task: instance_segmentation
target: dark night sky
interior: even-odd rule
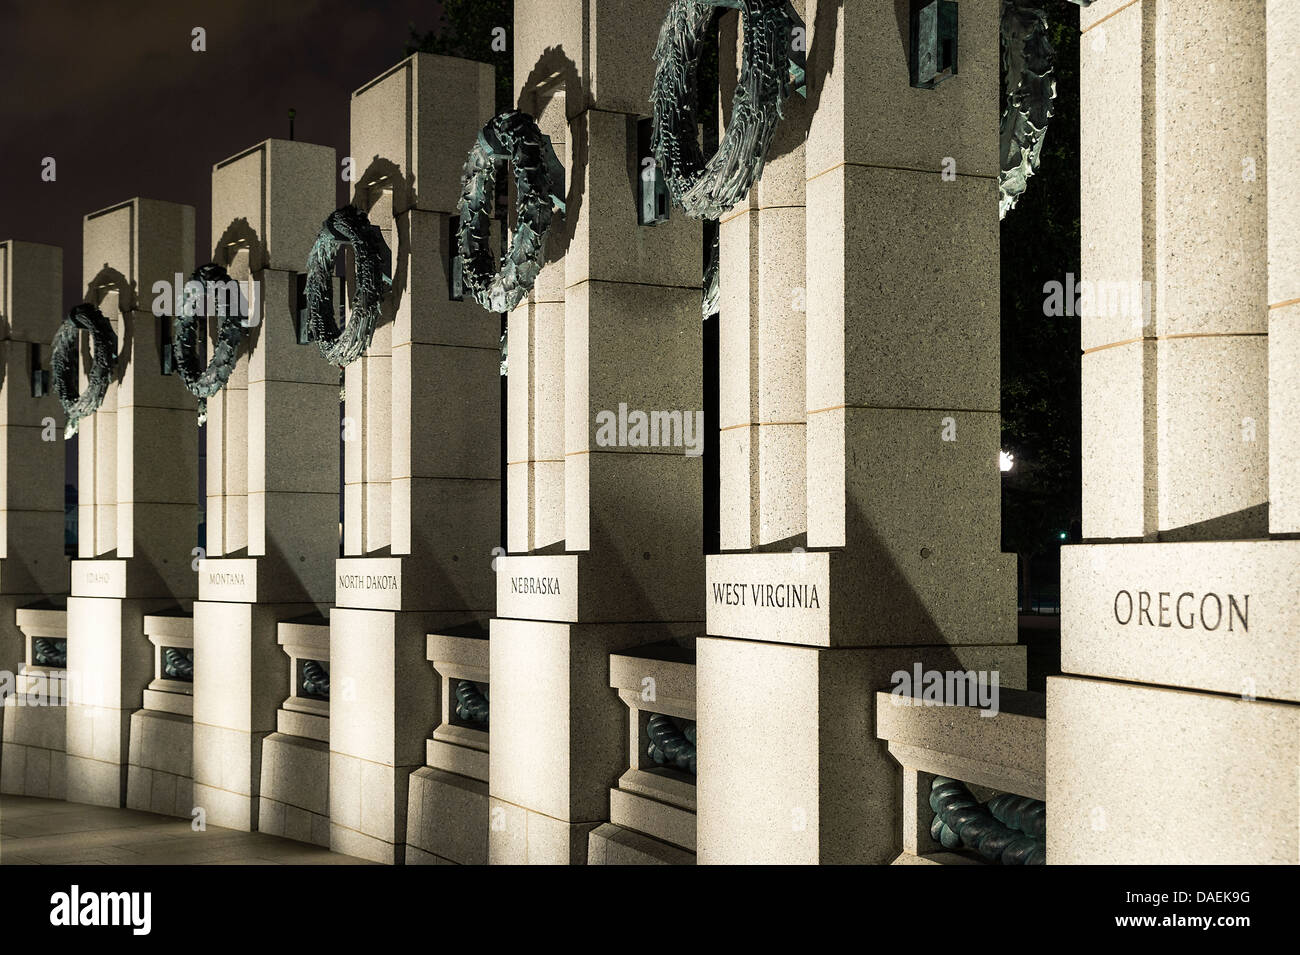
[[[435,0],[226,0],[204,3],[187,0],[0,0],[0,178],[6,193],[0,208],[0,238],[45,242],[63,247],[65,311],[81,299],[81,224],[83,215],[136,195],[187,203],[196,207],[196,264],[208,261],[212,164],[266,138],[288,136],[287,109],[297,109],[296,139],[333,146],[340,158],[348,153],[350,92],[401,59],[411,22],[422,32],[436,27],[441,7]],[[191,51],[191,29],[205,27],[207,52]],[[56,158],[57,181],[41,181],[42,158]],[[339,202],[347,201],[340,181]]]

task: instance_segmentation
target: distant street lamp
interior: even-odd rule
[[[1002,450],[999,456],[1000,470],[1003,472],[1008,472],[1012,470],[1014,463],[1014,455],[1008,451]]]

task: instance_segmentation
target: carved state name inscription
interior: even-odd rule
[[[377,575],[367,574],[338,574],[337,578],[338,588],[348,590],[395,590],[399,589],[398,579],[396,575],[381,574]]]
[[[761,608],[800,609],[821,609],[817,585],[802,583],[772,583],[714,582],[711,587],[714,605],[737,606],[749,606]]]
[[[1156,592],[1120,590],[1114,596],[1113,609],[1115,620],[1122,626],[1146,626],[1166,628],[1217,630],[1226,623],[1226,629],[1233,632],[1239,624],[1242,631],[1248,632],[1249,596],[1206,594],[1198,595],[1192,592]]]
[[[518,576],[520,577],[511,577],[511,593],[516,594],[547,595],[561,595],[560,578],[550,577]]]

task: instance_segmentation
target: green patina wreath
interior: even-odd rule
[[[708,262],[705,269],[703,285],[702,314],[705,320],[718,313],[720,308],[720,230],[715,230],[712,239]]]
[[[364,354],[371,341],[381,312],[384,290],[392,284],[391,251],[379,229],[371,223],[365,213],[352,204],[334,211],[324,222],[308,258],[306,283],[307,319],[310,337],[316,341],[323,357],[332,364],[346,366]],[[345,245],[351,246],[354,254],[356,279],[351,314],[342,330],[335,325],[332,281],[338,250]]]
[[[674,200],[692,219],[716,219],[744,198],[761,175],[768,148],[783,113],[783,103],[790,93],[792,72],[797,78],[802,69],[791,58],[793,21],[786,0],[672,0],[654,54],[657,65],[650,97],[653,111],[652,150]],[[723,140],[712,157],[706,161],[697,138],[697,69],[716,6],[740,9],[743,19],[743,57],[731,115]]]
[[[1056,83],[1053,72],[1055,53],[1048,36],[1048,26],[1044,11],[1019,0],[1002,0],[1001,21],[1001,46],[1007,96],[1000,127],[1000,153],[1001,161],[999,181],[1000,219],[1013,209],[1027,188],[1028,179],[1036,173],[1048,125],[1054,114]],[[1070,0],[1080,7],[1088,7],[1093,0]]]
[[[465,163],[459,209],[460,224],[457,240],[463,264],[464,284],[474,298],[485,310],[497,313],[509,311],[519,304],[533,287],[544,262],[546,239],[554,209],[564,212],[564,172],[549,138],[541,133],[531,115],[517,110],[501,113],[484,126]],[[506,255],[498,269],[491,245],[491,224],[495,204],[496,162],[507,159],[514,170],[517,195],[517,223]]]
[[[226,385],[235,367],[239,345],[246,331],[244,309],[238,306],[243,300],[239,287],[223,267],[215,263],[208,263],[195,270],[186,286],[174,320],[172,349],[176,368],[185,387],[198,398],[199,423],[206,421],[206,399],[217,393]],[[228,290],[233,284],[236,301],[234,308],[227,300],[225,312],[222,316],[212,357],[203,368],[198,354],[199,324],[207,315],[208,292],[214,285]]]
[[[118,337],[111,324],[98,308],[90,303],[74,307],[60,325],[52,342],[52,375],[55,392],[66,415],[65,440],[77,433],[80,419],[92,414],[99,408],[105,396],[118,360]],[[84,392],[77,394],[77,357],[78,335],[79,330],[90,331],[93,344],[93,358],[88,374],[88,385]]]

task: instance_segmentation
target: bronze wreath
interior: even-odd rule
[[[347,205],[335,211],[324,222],[308,258],[306,283],[307,319],[310,337],[316,341],[323,357],[332,364],[346,366],[364,354],[371,341],[382,307],[384,288],[392,285],[391,252],[380,230],[370,222],[366,214],[355,206]],[[332,278],[338,250],[343,244],[353,247],[356,275],[356,293],[351,315],[343,329],[339,330],[333,320],[333,299]]]
[[[110,322],[95,305],[82,304],[73,308],[59,326],[52,343],[52,375],[55,392],[66,415],[65,439],[77,433],[80,419],[92,414],[99,408],[105,396],[118,360],[118,337]],[[88,384],[84,392],[78,395],[76,358],[79,329],[91,332],[93,344],[93,359],[88,374]]]
[[[533,287],[544,262],[546,237],[555,207],[563,211],[564,171],[549,140],[527,113],[512,109],[499,115],[486,124],[469,154],[463,172],[459,212],[460,220],[457,240],[464,270],[464,284],[477,302],[489,312],[506,312],[517,306]],[[517,223],[507,253],[498,269],[491,245],[491,223],[495,200],[496,161],[506,158],[514,169],[517,195]]]
[[[791,44],[793,23],[785,0],[672,0],[661,30],[654,55],[657,65],[650,97],[653,111],[652,149],[675,202],[693,219],[716,219],[746,196],[753,184],[760,180],[768,147],[783,113],[783,104],[791,90]],[[715,7],[739,8],[743,18],[743,57],[730,120],[718,150],[706,161],[697,138],[697,67]]]
[[[186,286],[174,320],[172,349],[176,369],[185,387],[199,399],[199,423],[206,420],[206,399],[220,391],[226,384],[235,367],[238,349],[246,328],[242,307],[230,309],[222,316],[212,356],[205,368],[201,366],[198,350],[199,316],[196,312],[195,302],[206,302],[206,293],[210,285],[237,286],[223,267],[211,262],[195,270]],[[205,308],[196,311],[207,317]],[[237,300],[242,301],[242,296],[236,291]]]

